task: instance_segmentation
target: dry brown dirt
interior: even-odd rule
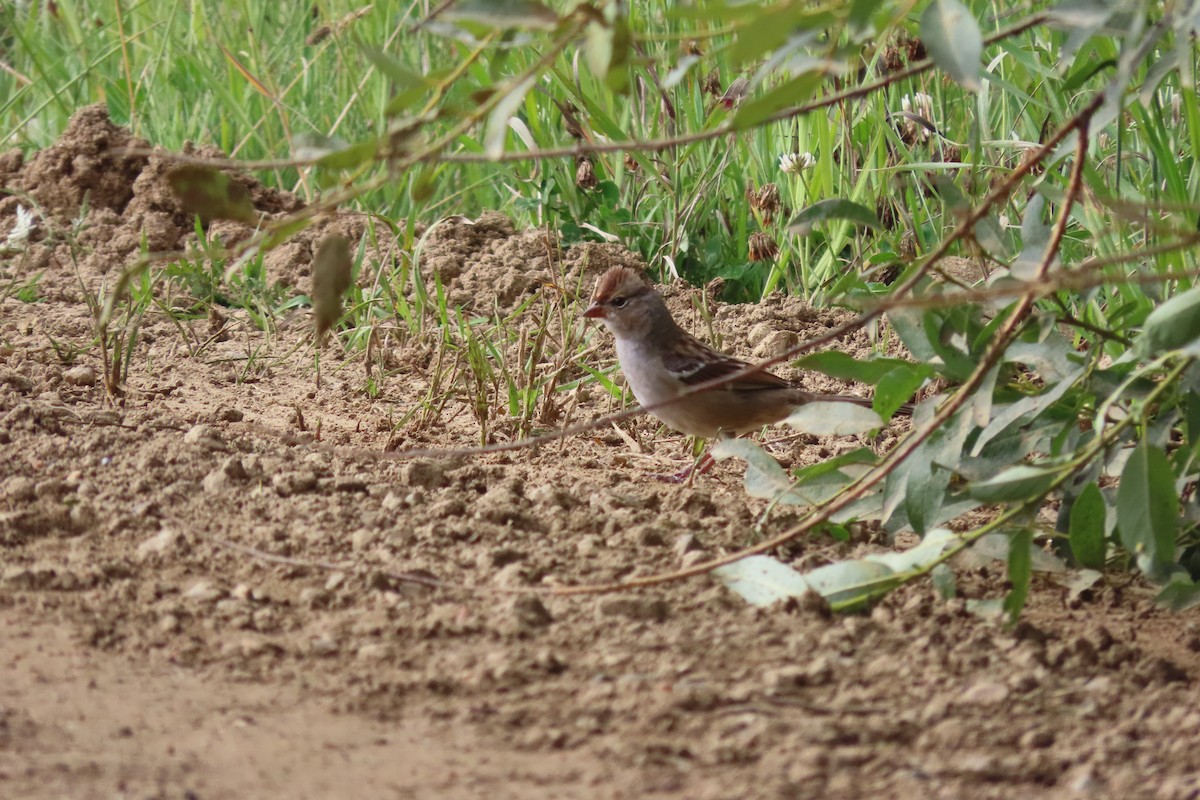
[[[466,386],[445,389],[446,403],[397,427],[431,384],[434,336],[382,336],[371,354],[326,346],[318,386],[307,311],[290,312],[265,335],[239,310],[177,325],[160,309],[148,313],[122,397],[106,397],[87,296],[139,251],[187,246],[194,228],[165,192],[161,159],[111,155],[132,140],[95,108],[83,109],[57,145],[29,159],[0,155],[0,243],[15,226],[17,204],[45,211],[30,245],[0,261],[0,286],[41,274],[35,303],[8,296],[0,311],[0,797],[423,797],[602,798],[1200,797],[1200,615],[1156,610],[1148,588],[1117,574],[1077,597],[1039,576],[1024,620],[1013,630],[967,612],[964,599],[1003,596],[1003,565],[960,569],[958,600],[940,601],[927,583],[902,588],[864,615],[830,616],[803,604],[757,611],[707,577],[631,595],[567,597],[510,593],[513,589],[599,582],[658,572],[741,547],[789,523],[745,496],[732,463],[687,488],[649,479],[684,462],[685,443],[641,419],[539,449],[471,458],[372,458],[389,448],[472,446],[481,436]],[[424,236],[422,269],[441,272],[452,298],[479,311],[509,311],[534,298],[511,324],[551,307],[540,295],[585,286],[606,265],[637,260],[613,245],[561,249],[545,231],[518,232],[498,214],[477,221],[447,220]],[[668,287],[673,307],[694,330],[745,356],[769,356],[794,339],[825,331],[843,317],[777,298],[752,308],[722,306],[685,287]],[[599,417],[617,405],[593,384],[546,405],[538,429]],[[777,555],[805,569],[884,546],[868,536],[846,544],[819,537],[795,542]],[[270,256],[270,276],[306,292],[308,260],[322,227]],[[862,443],[779,435],[772,448],[783,461],[810,462]],[[605,333],[565,320],[569,327],[598,368],[612,363]],[[297,202],[246,179],[260,210],[278,215]],[[358,237],[366,220],[347,214],[322,224]],[[473,591],[428,588],[403,576],[426,576]],[[503,442],[514,429],[497,415],[489,437]],[[248,232],[224,222],[209,231],[231,240]],[[872,343],[855,335],[838,345],[864,354]],[[363,392],[369,363],[381,392]],[[711,332],[699,309],[714,309]],[[584,376],[576,365],[559,382]]]

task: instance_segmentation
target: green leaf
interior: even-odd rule
[[[926,365],[914,363],[896,358],[873,358],[866,360],[859,360],[842,351],[836,350],[826,350],[807,355],[791,363],[798,369],[817,371],[829,376],[845,380],[851,380],[873,385],[877,383],[895,370],[912,370],[918,373],[923,380],[933,375],[933,370]]]
[[[477,22],[496,28],[525,28],[549,30],[555,28],[558,23],[558,16],[550,8],[535,0],[456,0],[443,15],[448,20]]]
[[[920,36],[934,62],[954,80],[969,91],[978,91],[981,87],[980,77],[983,42],[979,26],[967,7],[957,0],[933,0],[920,17]]]
[[[794,470],[791,475],[799,484],[839,469],[844,466],[859,469],[875,465],[878,461],[878,456],[868,447],[862,447]]]
[[[756,607],[766,607],[782,599],[801,596],[811,588],[801,574],[774,558],[768,556],[754,555],[714,569],[713,574],[723,581],[727,587]]]
[[[1011,588],[1004,600],[1003,607],[1011,622],[1015,623],[1025,605],[1028,596],[1032,573],[1031,549],[1033,532],[1027,528],[1011,535],[1008,559],[1008,576]]]
[[[817,223],[833,220],[848,220],[857,224],[877,229],[883,228],[874,211],[854,202],[840,198],[830,198],[813,204],[799,212],[788,225],[788,231],[803,236],[809,234]]]
[[[1105,531],[1106,505],[1101,491],[1095,482],[1089,482],[1079,495],[1071,509],[1069,520],[1069,540],[1072,554],[1082,566],[1094,569],[1102,569],[1105,563],[1106,552]]]
[[[431,85],[428,79],[423,75],[410,68],[393,55],[382,49],[371,45],[361,44],[360,48],[372,63],[392,84],[392,88],[398,91],[404,91],[415,87],[426,88]]]
[[[1123,470],[1117,493],[1117,519],[1121,542],[1148,575],[1153,578],[1174,563],[1176,540],[1179,521],[1179,502],[1174,485],[1174,477],[1169,461],[1161,449],[1151,446],[1144,438],[1134,449]]]
[[[503,153],[508,130],[509,119],[515,114],[524,101],[525,96],[535,84],[537,76],[530,76],[512,89],[495,105],[488,117],[484,139],[485,153],[492,158],[499,158]]]
[[[836,21],[830,12],[809,13],[802,4],[790,2],[780,2],[764,9],[760,3],[741,4],[755,10],[737,30],[737,35],[728,55],[730,63],[736,66],[751,60],[760,59],[769,52],[783,46],[791,40],[807,34],[808,38],[834,25]]]
[[[907,349],[919,363],[928,364],[938,357],[938,353],[930,342],[924,324],[924,315],[920,309],[904,307],[892,308],[886,312],[886,317]]]
[[[312,261],[312,293],[314,313],[318,337],[322,337],[340,318],[342,313],[341,298],[350,284],[353,264],[348,241],[343,236],[329,235],[322,240]]]
[[[823,597],[837,610],[858,610],[871,600],[889,592],[901,583],[895,572],[884,564],[863,559],[837,562],[816,569],[803,576],[808,585]]]
[[[872,23],[872,16],[880,7],[878,0],[852,0],[848,17],[849,26],[855,33],[869,34],[876,28]]]
[[[824,502],[837,494],[854,479],[839,469],[830,469],[809,475],[801,482],[794,484],[778,462],[753,441],[748,439],[737,438],[720,441],[713,446],[710,455],[718,461],[734,456],[743,459],[747,464],[744,479],[744,488],[749,496],[768,500],[783,505],[796,505],[809,506]],[[846,462],[845,466],[853,468],[852,464]]]
[[[1155,599],[1158,604],[1175,611],[1183,611],[1200,605],[1200,585],[1183,576],[1175,576],[1161,591]]]
[[[944,563],[934,567],[930,574],[934,588],[943,600],[950,600],[957,596],[956,580],[954,570]]]
[[[1047,493],[1061,472],[1061,468],[1053,467],[1041,467],[1021,464],[1007,468],[995,476],[986,480],[969,484],[967,489],[968,495],[986,503],[1000,503],[1035,499]]]
[[[631,37],[626,16],[619,13],[614,4],[607,9],[604,21],[596,20],[590,23],[587,28],[584,47],[587,63],[594,75],[601,76],[610,90],[619,94],[627,89],[629,77],[627,67],[631,45]]]
[[[782,421],[784,424],[816,436],[837,436],[854,435],[883,427],[884,423],[880,416],[871,409],[848,402],[826,401],[817,401],[804,404]]]
[[[890,419],[902,405],[909,401],[926,380],[932,371],[922,365],[906,364],[902,367],[898,366],[887,372],[878,382],[873,399],[873,407],[882,419]]]
[[[179,200],[184,212],[198,215],[206,222],[216,219],[226,219],[244,222],[253,225],[257,223],[258,216],[251,202],[248,189],[228,175],[214,168],[195,165],[183,165],[172,168],[167,174],[167,182]]]
[[[812,70],[787,81],[768,92],[745,102],[740,105],[732,121],[733,128],[742,130],[752,127],[764,121],[780,110],[801,104],[810,99],[822,82],[825,74],[825,70]]]
[[[1138,342],[1138,351],[1142,356],[1154,358],[1166,352],[1182,348],[1200,338],[1200,285],[1173,297],[1152,311],[1147,317],[1143,325],[1143,333]]]
[[[378,151],[381,143],[379,139],[371,139],[366,141],[350,144],[336,137],[326,137],[315,134],[300,134],[293,139],[293,151],[297,159],[306,160],[314,160],[317,166],[329,169],[342,170],[355,168],[372,160]]]

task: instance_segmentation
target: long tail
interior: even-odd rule
[[[866,398],[849,395],[835,394],[812,394],[811,399],[815,401],[826,402],[844,402],[864,407],[871,408],[873,404],[872,398]],[[911,417],[914,411],[915,405],[911,403],[907,403],[898,408],[895,414],[899,415]]]

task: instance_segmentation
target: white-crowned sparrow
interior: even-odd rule
[[[847,402],[870,407],[870,398],[810,393],[766,370],[736,377],[728,382],[700,392],[686,394],[693,387],[743,371],[752,365],[716,351],[679,328],[660,294],[632,269],[614,266],[600,277],[584,317],[602,319],[614,336],[620,366],[637,401],[664,424],[680,432],[703,438],[746,433],[783,420],[800,405],[815,401]]]

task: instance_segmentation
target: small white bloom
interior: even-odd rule
[[[23,251],[23,246],[36,226],[36,219],[33,212],[18,204],[16,211],[16,224],[6,237],[4,249],[12,251]]]
[[[787,174],[799,174],[805,170],[813,167],[816,163],[816,158],[809,152],[802,153],[788,153],[779,157],[779,170]]]
[[[928,93],[918,92],[913,95],[904,95],[901,99],[902,112],[906,115],[911,115],[920,118],[933,125],[933,99]],[[909,137],[909,141],[925,141],[930,135],[930,130],[909,117],[904,121],[904,129]]]

